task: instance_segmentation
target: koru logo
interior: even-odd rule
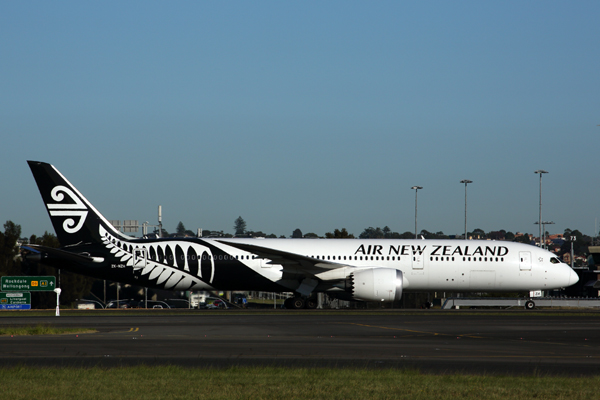
[[[52,199],[58,203],[52,204],[47,204],[47,207],[51,216],[55,216],[74,217],[65,219],[63,223],[63,229],[68,233],[75,233],[80,230],[84,223],[88,213],[87,208],[79,198],[75,194],[72,190],[64,186],[57,186],[52,189],[51,194]],[[61,203],[65,198],[65,194],[75,203]],[[72,218],[79,218],[78,223]]]

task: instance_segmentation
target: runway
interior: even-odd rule
[[[600,375],[600,313],[545,312],[473,312],[424,310],[415,312],[373,313],[356,314],[343,311],[329,312],[253,312],[215,315],[208,311],[187,313],[179,315],[140,315],[124,311],[122,315],[106,316],[99,312],[97,316],[19,317],[0,315],[0,327],[45,324],[58,327],[76,327],[97,329],[98,333],[39,336],[0,336],[0,366],[113,366],[147,364],[152,365],[172,364],[199,367],[221,367],[250,365],[320,367],[415,368],[424,372],[529,375],[533,374],[586,375]]]

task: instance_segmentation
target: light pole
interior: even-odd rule
[[[553,221],[542,221],[541,224],[543,231],[542,236],[543,234],[543,242],[541,237],[540,239],[542,249],[543,248],[545,248],[546,240],[545,234],[546,232],[546,225],[555,224]],[[533,223],[536,224],[540,224],[537,222]]]
[[[471,183],[474,181],[464,179],[466,180],[461,180],[460,183],[464,183],[465,185],[465,211],[464,234],[464,239],[467,240],[467,184]]]
[[[414,186],[410,188],[414,190],[415,190],[415,239],[417,239],[417,203],[418,191],[419,189],[423,189],[423,187],[419,186]]]
[[[539,233],[540,247],[542,247],[542,176],[544,173],[548,173],[549,172],[541,169],[539,170],[534,171],[534,173],[539,174],[540,178],[539,185],[539,220],[538,222],[539,226]]]
[[[570,260],[571,267],[573,270],[574,264],[574,247],[573,245],[576,239],[576,236],[571,236],[570,239],[571,245]]]

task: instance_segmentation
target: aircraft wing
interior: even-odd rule
[[[275,264],[282,265],[285,272],[301,274],[315,275],[321,273],[331,270],[345,267],[345,265],[309,257],[280,250],[249,244],[217,240],[219,243],[258,255],[259,257],[269,259],[269,264]]]

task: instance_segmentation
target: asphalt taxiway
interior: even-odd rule
[[[122,315],[39,317],[13,317],[8,314],[0,314],[0,327],[45,324],[57,327],[94,328],[98,333],[37,336],[0,336],[0,366],[30,365],[35,366],[80,366],[163,365],[168,364],[199,367],[221,367],[251,365],[321,367],[416,368],[424,372],[447,373],[600,375],[600,313],[489,312],[483,313],[424,310],[420,312],[397,313],[299,312],[215,314],[208,312],[194,312],[178,315],[140,315],[124,311]]]

